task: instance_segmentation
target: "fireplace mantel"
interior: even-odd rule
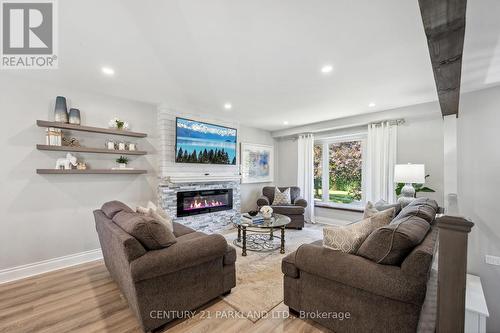
[[[225,182],[241,182],[241,176],[237,175],[199,175],[201,174],[193,175],[188,175],[184,174],[182,175],[174,175],[163,178],[166,183],[176,184],[197,183],[204,183]]]

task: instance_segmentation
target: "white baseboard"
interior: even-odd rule
[[[102,259],[102,253],[101,249],[92,250],[51,259],[38,262],[1,270],[0,271],[0,284],[6,283],[40,274],[73,266],[97,260]]]

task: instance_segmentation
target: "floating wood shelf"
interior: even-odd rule
[[[113,135],[125,136],[143,138],[147,137],[147,134],[143,133],[135,132],[124,130],[111,129],[77,125],[64,123],[48,121],[41,120],[37,120],[37,125],[40,127],[51,127],[55,128],[71,130],[87,132],[106,134]]]
[[[109,154],[128,155],[145,155],[148,153],[145,151],[138,151],[120,150],[102,149],[98,148],[80,147],[59,146],[47,145],[37,144],[37,150],[58,151],[72,152],[95,153]]]
[[[60,175],[67,174],[143,174],[147,173],[147,170],[140,170],[136,169],[132,170],[124,170],[102,169],[91,169],[83,170],[73,169],[69,170],[49,169],[36,169],[37,174],[62,174]]]

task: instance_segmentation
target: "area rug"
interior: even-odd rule
[[[283,301],[283,275],[281,271],[281,261],[284,256],[294,251],[302,244],[312,242],[316,240],[322,239],[322,225],[307,225],[301,230],[286,229],[285,241],[285,254],[280,254],[278,250],[271,252],[261,252],[247,251],[247,257],[241,256],[241,248],[236,247],[237,252],[236,271],[236,286],[229,295],[222,299],[255,323],[260,317],[271,310]],[[237,236],[236,231],[225,235],[226,238],[231,245]]]

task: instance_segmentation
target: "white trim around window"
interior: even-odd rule
[[[340,208],[344,206],[347,208],[357,207],[364,208],[365,200],[365,184],[366,158],[365,160],[367,145],[367,132],[357,133],[343,135],[318,137],[313,144],[322,144],[322,186],[326,185],[326,191],[323,186],[322,196],[322,200],[315,200],[319,206],[332,204],[332,208],[336,207]],[[329,150],[328,145],[343,142],[348,142],[350,141],[361,141],[362,157],[362,198],[358,205],[351,203],[347,204],[337,203],[330,202],[329,191],[329,163],[324,163],[329,161]]]

